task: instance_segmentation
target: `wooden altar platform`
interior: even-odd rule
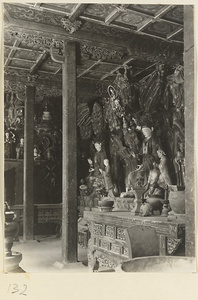
[[[132,227],[134,225],[140,225],[154,227],[159,238],[159,256],[167,255],[167,243],[168,239],[184,239],[185,235],[185,222],[182,220],[167,221],[167,217],[157,216],[146,217],[134,216],[129,212],[116,211],[108,212],[94,212],[84,211],[84,217],[88,222],[91,235],[88,245],[88,260],[89,268],[93,271],[97,263],[102,266],[106,266],[115,269],[118,264],[130,258],[127,244],[124,232],[126,228]]]

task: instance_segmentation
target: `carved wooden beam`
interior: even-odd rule
[[[48,57],[49,55],[49,51],[45,50],[39,57],[36,62],[32,67],[30,71],[31,76],[32,75],[36,73],[39,68]]]
[[[69,15],[69,20],[72,22],[74,22],[80,15],[84,11],[88,4],[84,4],[80,3],[82,4],[77,4],[77,5],[73,10],[70,16]]]

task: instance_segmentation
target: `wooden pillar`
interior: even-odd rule
[[[185,213],[186,219],[185,242],[185,252],[186,256],[195,256],[195,183],[194,178],[195,174],[194,169],[195,164],[194,157],[194,11],[193,6],[189,5],[184,5],[184,86],[185,108],[185,164],[186,168],[185,173]]]
[[[27,97],[25,105],[25,113],[24,136],[24,164],[23,195],[23,240],[29,240],[33,239],[34,223],[34,216],[33,193],[33,182],[34,160],[33,150],[34,144],[34,108],[35,90],[35,86],[27,85],[26,90],[26,97]]]
[[[62,104],[63,118],[62,122],[63,139],[62,143],[63,147],[62,158],[62,257],[63,263],[68,263],[77,262],[77,154],[77,142],[76,119],[76,48],[74,42],[65,42],[64,47],[64,56],[65,54],[62,70],[62,87],[63,95]]]

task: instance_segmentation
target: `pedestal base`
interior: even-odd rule
[[[170,221],[178,220],[185,221],[185,214],[177,214],[170,212],[168,215],[167,220]]]
[[[5,260],[5,272],[10,272],[15,270],[19,268],[19,263],[21,262],[22,258],[22,254],[19,252],[12,251],[12,256],[5,257],[4,262]]]
[[[140,188],[138,188],[134,189],[135,198],[134,201],[133,209],[131,209],[131,215],[136,216],[138,216],[140,212],[140,208],[142,204],[142,194],[144,193],[144,189]]]

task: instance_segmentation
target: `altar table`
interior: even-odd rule
[[[130,212],[116,211],[108,212],[94,211],[84,211],[84,217],[88,222],[89,229],[91,236],[88,243],[88,264],[91,271],[95,269],[97,265],[109,267],[115,269],[120,263],[129,259],[129,254],[124,232],[125,229],[134,225],[139,225],[154,227],[159,238],[159,255],[163,256],[167,254],[167,239],[184,239],[185,235],[185,220],[177,219],[173,221],[168,221],[166,217],[156,215],[148,217],[134,216]]]

